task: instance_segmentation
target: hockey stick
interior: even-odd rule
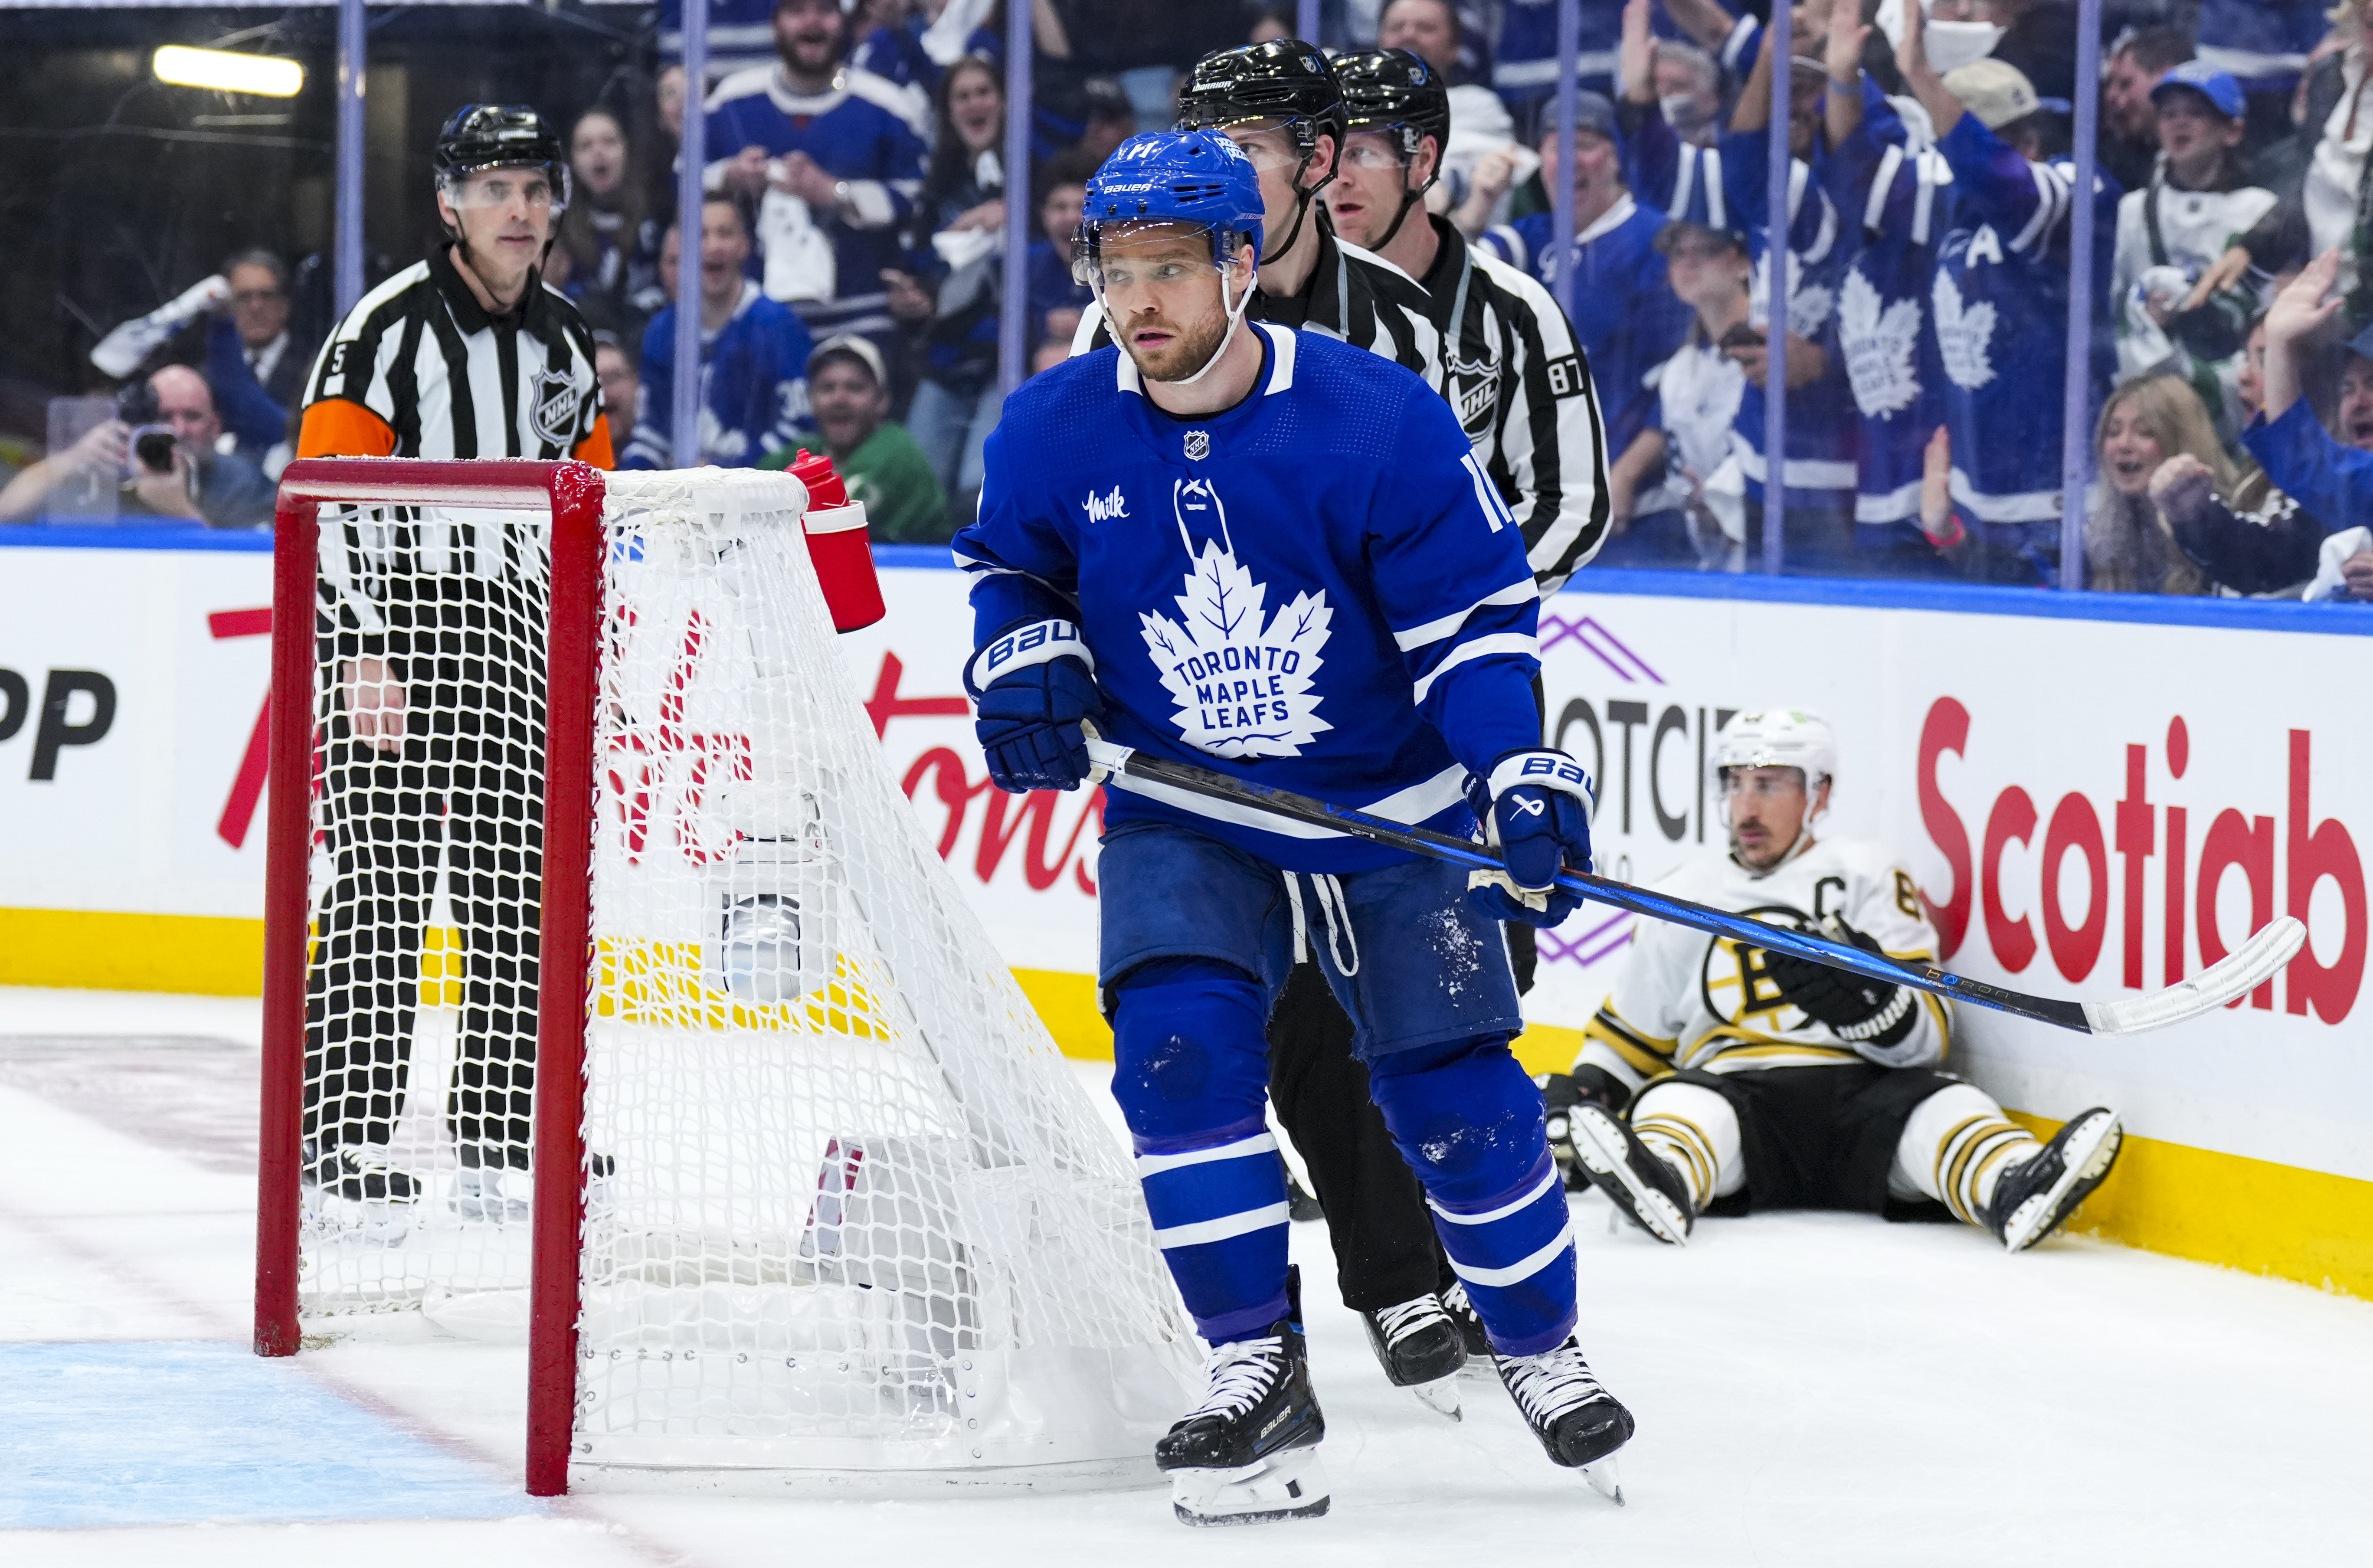
[[[2108,1036],[2135,1035],[2213,1012],[2268,980],[2305,943],[2307,928],[2294,917],[2279,917],[2203,973],[2162,989],[2122,1001],[2083,1002],[2032,996],[1929,966],[1913,966],[1847,943],[1719,910],[1592,873],[1565,871],[1558,878],[1560,887],[1584,897],[1757,947],[1779,951],[1869,978],[1961,1000],[2077,1032]],[[1155,799],[1180,791],[1363,838],[1481,872],[1504,873],[1502,862],[1481,845],[1109,743],[1091,735],[1088,751],[1098,770],[1116,784]]]

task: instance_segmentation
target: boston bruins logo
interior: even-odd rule
[[[1701,984],[1703,1003],[1712,1015],[1728,1024],[1755,1029],[1761,1033],[1783,1033],[1806,1024],[1806,1016],[1783,999],[1769,972],[1769,952],[1725,937],[1710,940],[1701,961]],[[1771,905],[1738,911],[1748,918],[1813,934],[1818,932],[1818,920],[1787,905]]]

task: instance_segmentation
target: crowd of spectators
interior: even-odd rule
[[[1787,401],[1783,556],[1790,571],[2040,585],[2061,583],[2062,450],[2074,233],[2094,226],[2093,321],[2082,324],[2094,440],[2081,580],[2120,591],[2351,597],[2373,571],[2373,247],[2367,209],[2373,116],[2366,96],[2367,0],[2109,0],[2095,190],[2080,193],[2070,155],[2077,6],[2065,0],[1807,0],[1793,12],[1786,263],[1776,329],[1765,199],[1772,58],[1760,12],[1728,0],[1582,0],[1581,91],[1571,158],[1556,135],[1556,0],[1325,0],[1326,45],[1409,49],[1451,80],[1451,127],[1430,205],[1491,253],[1553,286],[1564,273],[1605,419],[1614,521],[1602,566],[1757,570],[1770,481],[1763,408],[1776,369]],[[1169,124],[1182,73],[1206,50],[1292,34],[1298,8],[1224,0],[1032,0],[1032,166],[1007,169],[1003,0],[711,0],[709,76],[688,92],[674,6],[662,6],[643,99],[582,107],[570,126],[571,197],[544,273],[595,327],[605,404],[626,466],[673,465],[677,149],[687,111],[703,116],[706,197],[697,219],[700,462],[786,466],[803,446],[831,454],[886,541],[939,542],[972,511],[1000,405],[1000,322],[1021,309],[1031,374],[1066,357],[1088,300],[1070,254],[1086,179],[1127,135]],[[0,519],[39,511],[43,485],[117,462],[128,510],[185,509],[220,525],[252,526],[242,474],[275,475],[316,345],[291,332],[289,265],[251,251],[150,320],[147,376],[180,443],[170,474],[139,469],[126,420],[111,421],[7,486]],[[1357,240],[1374,181],[1347,169],[1327,194],[1337,232]],[[1007,223],[1029,226],[1028,266],[1017,287],[1003,276]],[[1557,252],[1550,194],[1562,180],[1573,190],[1573,243]]]

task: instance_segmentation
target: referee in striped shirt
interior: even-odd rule
[[[310,1180],[322,1193],[363,1204],[417,1203],[431,1195],[422,1172],[401,1166],[389,1150],[405,1105],[427,915],[439,880],[462,943],[442,972],[461,971],[462,1012],[444,1119],[460,1167],[446,1198],[464,1220],[524,1221],[528,1168],[537,1006],[544,686],[538,649],[547,603],[547,571],[533,532],[501,513],[452,509],[373,509],[322,518],[317,620],[325,749],[324,809],[333,871],[309,981],[306,1128]],[[579,459],[607,469],[614,462],[590,333],[573,306],[539,275],[569,191],[561,139],[532,108],[473,104],[451,116],[436,144],[437,202],[445,237],[428,257],[368,293],[333,333],[312,368],[298,443],[299,456]]]

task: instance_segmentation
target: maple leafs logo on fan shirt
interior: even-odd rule
[[[1792,258],[1786,315],[1788,332],[1808,340],[1817,338],[1829,319],[1836,303],[1836,295],[1828,287],[1806,281],[1804,262]],[[1769,329],[1770,265],[1768,253],[1757,261],[1750,283],[1750,324]]]
[[[1967,307],[1950,272],[1939,269],[1933,288],[1935,330],[1946,372],[1958,386],[1975,391],[1993,381],[1995,375],[1989,351],[1996,320],[1995,306],[1983,300]]]
[[[1921,319],[1919,301],[1911,297],[1888,304],[1859,271],[1847,274],[1839,305],[1840,331],[1850,380],[1857,404],[1865,416],[1885,417],[1911,407],[1921,394],[1914,357]]]
[[[1332,725],[1316,715],[1321,698],[1312,690],[1333,616],[1323,591],[1300,593],[1270,615],[1264,615],[1268,591],[1234,557],[1223,505],[1210,480],[1183,478],[1174,483],[1174,509],[1192,567],[1175,603],[1181,619],[1141,612],[1142,638],[1175,706],[1174,720],[1185,743],[1210,755],[1229,758],[1294,755]]]

